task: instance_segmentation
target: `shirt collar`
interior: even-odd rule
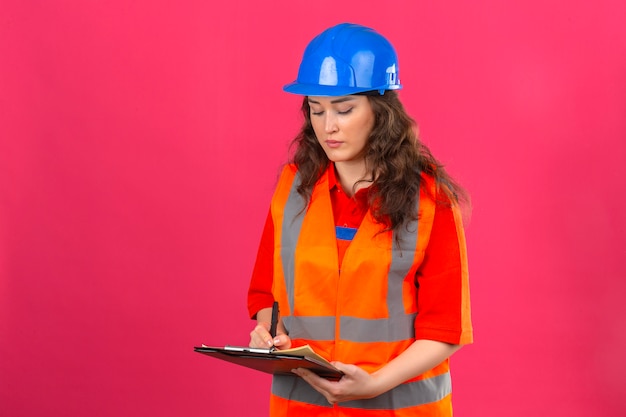
[[[341,189],[341,187],[339,183],[336,175],[334,163],[330,163],[328,169],[327,168],[328,174],[329,190],[333,190],[336,188]]]
[[[334,191],[335,189],[343,191],[336,174],[334,162],[330,164],[327,170],[328,174],[328,182],[330,191]],[[371,187],[359,189],[353,198],[357,200],[362,204],[367,205],[367,200],[369,191]]]

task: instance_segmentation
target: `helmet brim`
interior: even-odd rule
[[[400,85],[396,85],[391,88],[387,85],[378,87],[354,87],[338,86],[309,84],[303,84],[296,81],[283,86],[283,91],[293,94],[305,96],[313,96],[328,97],[352,95],[369,91],[399,90],[403,87]]]

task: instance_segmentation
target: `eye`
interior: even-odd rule
[[[319,116],[323,114],[324,112],[323,110],[315,111],[315,110],[311,108],[310,111],[311,111],[311,115],[315,116]]]
[[[337,114],[342,115],[346,115],[350,113],[353,109],[351,106],[349,109],[341,111],[337,111]]]

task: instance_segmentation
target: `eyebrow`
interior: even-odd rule
[[[353,100],[356,98],[349,96],[344,96],[346,97],[341,97],[331,101],[331,105],[332,104],[340,103]],[[308,98],[308,102],[311,103],[316,104],[320,104],[319,102],[310,98]]]

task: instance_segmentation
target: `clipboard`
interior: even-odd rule
[[[194,351],[206,355],[222,360],[267,373],[277,375],[285,375],[294,376],[291,370],[297,368],[305,368],[310,370],[322,377],[331,380],[339,380],[344,374],[323,358],[313,352],[308,345],[301,348],[289,349],[285,351],[234,346],[216,347],[203,345],[199,347],[194,347]]]

